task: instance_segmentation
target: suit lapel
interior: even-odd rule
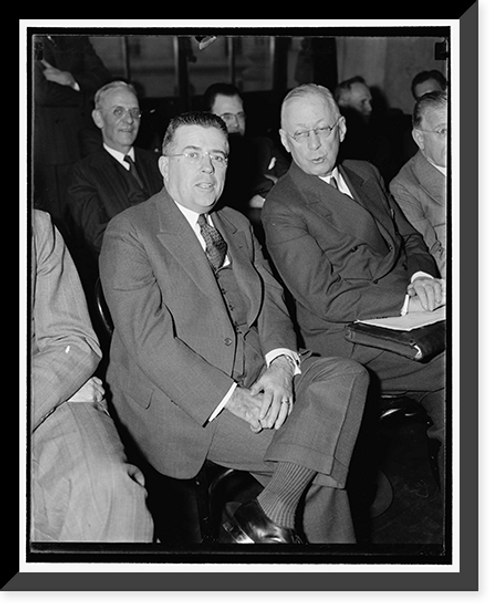
[[[379,186],[373,181],[365,180],[357,174],[350,170],[340,166],[340,171],[350,189],[354,199],[373,217],[380,233],[388,245],[395,244],[395,237],[393,220],[394,212],[391,207],[389,214],[383,206],[383,201],[380,197]]]
[[[416,175],[423,190],[425,190],[431,199],[437,203],[444,206],[446,201],[445,199],[446,187],[446,177],[425,158],[423,154],[419,151],[415,157],[414,170]]]
[[[297,176],[298,182],[306,199],[306,204],[317,213],[321,213],[325,220],[343,234],[348,234],[363,242],[367,243],[377,252],[386,254],[388,250],[387,245],[379,232],[374,218],[368,210],[359,202],[340,192],[317,177],[305,174],[294,165],[291,176]],[[358,196],[358,189],[362,181],[356,181],[357,176],[352,174],[348,177],[343,173],[354,197]]]
[[[165,190],[164,189],[158,194],[156,203],[159,220],[159,229],[157,236],[162,244],[201,291],[221,309],[227,315],[224,303],[209,263],[202,247],[189,224]]]

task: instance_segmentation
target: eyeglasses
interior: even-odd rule
[[[432,133],[438,135],[438,136],[443,138],[447,136],[447,127],[445,127],[435,130],[426,130],[421,128],[417,128],[417,130],[423,132],[428,133]]]
[[[244,112],[240,112],[235,114],[227,112],[220,115],[221,118],[227,123],[237,121],[235,122],[239,123],[243,122],[246,118],[246,116]]]
[[[203,152],[195,150],[190,150],[185,152],[179,153],[170,154],[166,154],[166,157],[184,157],[190,164],[195,165],[200,165],[204,157],[208,155],[211,161],[214,166],[222,168],[227,166],[228,161],[228,157],[224,154],[219,152]]]
[[[329,137],[333,130],[338,124],[342,116],[340,116],[334,124],[330,126],[321,127],[309,130],[297,131],[292,135],[290,133],[289,136],[297,142],[302,143],[306,142],[312,132],[321,139],[325,139]]]
[[[126,109],[120,106],[118,106],[111,109],[105,109],[103,108],[98,110],[103,110],[112,113],[115,118],[119,120],[119,119],[123,118],[126,113],[129,113],[133,120],[137,120],[141,118],[142,113],[139,108]]]

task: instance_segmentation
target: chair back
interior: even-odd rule
[[[100,279],[98,278],[95,285],[94,292],[97,309],[98,314],[104,329],[111,339],[114,328],[110,312],[105,300]]]

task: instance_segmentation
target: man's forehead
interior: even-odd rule
[[[424,110],[423,115],[423,120],[430,125],[436,125],[448,122],[447,121],[447,110],[446,106],[440,106],[438,107],[428,107]]]
[[[138,100],[133,92],[125,88],[121,87],[122,88],[111,89],[104,97],[104,101],[108,104],[114,106],[124,102],[130,103],[138,105]]]
[[[367,99],[365,98],[371,99],[371,94],[369,88],[365,85],[361,83],[353,83],[350,90],[352,97],[358,100],[363,99]]]
[[[214,101],[213,108],[214,111],[217,110],[217,113],[222,113],[226,111],[240,110],[243,108],[243,104],[241,100],[238,96],[228,96],[221,94],[217,94]]]
[[[309,95],[292,98],[288,101],[288,105],[285,109],[285,118],[288,122],[296,124],[305,124],[322,118],[329,119],[335,115],[335,110],[325,97],[318,95]]]
[[[192,125],[182,125],[177,128],[174,135],[174,141],[179,145],[183,147],[193,146],[197,147],[202,146],[213,148],[222,149],[227,149],[227,139],[224,133],[220,129],[211,126],[209,127],[194,124]]]

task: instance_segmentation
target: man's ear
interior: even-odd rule
[[[286,132],[282,129],[279,129],[279,133],[281,141],[285,149],[289,154],[290,152],[290,148],[288,142],[288,136]]]
[[[97,127],[101,129],[104,126],[102,116],[99,110],[95,109],[92,112],[92,116],[93,120]]]
[[[339,138],[340,142],[344,142],[343,141],[347,132],[347,125],[345,117],[342,115],[339,120],[338,128],[339,132]]]
[[[166,179],[168,177],[169,159],[167,156],[163,155],[159,157],[158,162],[158,167],[162,176]]]
[[[416,129],[412,129],[412,135],[413,139],[421,151],[424,149],[424,142],[422,132]]]

